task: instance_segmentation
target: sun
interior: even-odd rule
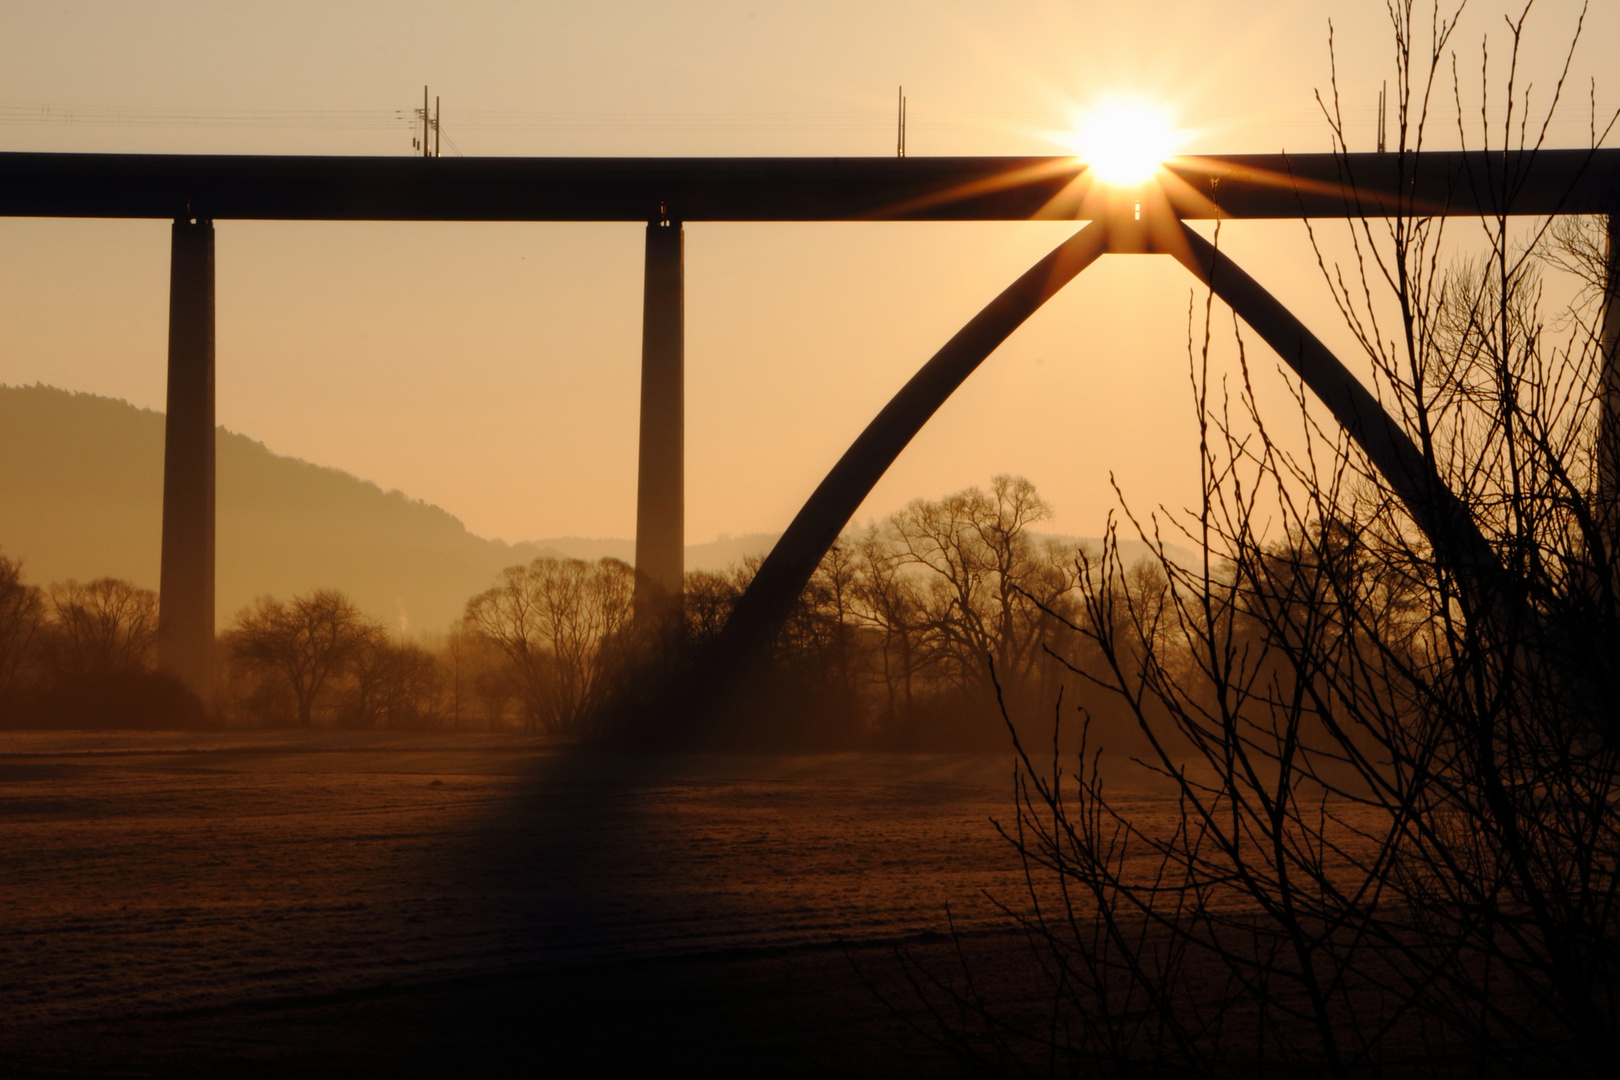
[[[1137,99],[1113,98],[1082,113],[1067,140],[1081,160],[1091,167],[1101,181],[1118,186],[1137,186],[1148,180],[1162,162],[1176,151],[1179,138],[1170,115],[1165,109]]]

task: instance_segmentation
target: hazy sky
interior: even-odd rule
[[[1345,114],[1359,148],[1371,149],[1378,84],[1393,74],[1384,0],[1233,0],[1221,3],[751,2],[432,3],[0,2],[0,150],[410,154],[406,120],[427,82],[442,99],[448,155],[892,155],[896,84],[907,87],[909,154],[1054,153],[1076,110],[1111,94],[1140,94],[1176,109],[1195,152],[1324,151],[1330,143],[1312,94],[1329,86],[1328,20],[1333,20]],[[638,225],[282,223],[218,223],[218,420],[279,452],[337,467],[446,507],[483,536],[633,535],[642,230]],[[697,224],[687,226],[688,541],[780,528],[886,398],[991,296],[1073,229],[1055,224]],[[1112,471],[1133,503],[1184,505],[1197,494],[1186,354],[1189,279],[1164,258],[1117,257],[1091,269],[993,356],[904,455],[860,513],[864,519],[1010,471],[1027,474],[1058,509],[1057,530],[1095,534],[1113,502]],[[168,223],[0,219],[0,383],[48,383],[163,407]],[[1334,344],[1342,341],[1302,229],[1293,223],[1227,226],[1222,243]],[[1585,146],[1591,74],[1600,113],[1620,100],[1600,58],[1620,47],[1620,4],[1603,0],[1590,12],[1552,144]],[[1548,97],[1581,4],[1544,0],[1535,7],[1520,75],[1538,104]],[[1454,42],[1469,115],[1477,115],[1480,39],[1506,57],[1505,3],[1473,3]],[[1448,81],[1432,146],[1458,141]],[[1266,400],[1286,407],[1280,379]]]

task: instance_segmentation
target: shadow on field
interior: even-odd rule
[[[991,888],[1008,892],[1006,854],[984,820],[1005,789],[1000,761],[951,755],[774,757],[547,750],[518,762],[493,752],[417,748],[351,766],[335,750],[294,778],[335,798],[278,830],[321,834],[319,856],[298,854],[256,898],[220,916],[235,934],[281,919],[272,954],[241,975],[229,955],[195,963],[190,985],[159,995],[128,970],[129,991],[114,1008],[10,1032],[12,1071],[22,1075],[389,1075],[703,1073],[785,1076],[919,1076],[951,1071],[951,1061],[874,998],[863,975],[898,1003],[909,999],[894,945],[949,961],[942,909]],[[231,769],[270,767],[220,750],[181,765],[216,786],[220,799],[176,820],[185,826],[238,814],[241,800]],[[161,949],[209,952],[225,946],[163,930]],[[127,956],[136,929],[101,930],[109,957]],[[332,904],[297,906],[300,890],[319,891],[321,873],[334,880]],[[982,937],[1003,924],[986,905],[968,929]],[[343,791],[380,784],[362,797]]]

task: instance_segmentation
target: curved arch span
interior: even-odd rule
[[[1425,455],[1368,389],[1296,316],[1226,255],[1184,223],[1178,222],[1178,231],[1154,249],[1174,257],[1250,326],[1291,368],[1327,408],[1384,477],[1435,550],[1452,554],[1461,577],[1473,582],[1500,569],[1500,564],[1464,504],[1442,481]]]
[[[720,658],[736,658],[758,642],[772,638],[819,564],[870,491],[921,428],[982,362],[1039,308],[1108,250],[1108,231],[1104,221],[1091,222],[1024,273],[969,321],[901,388],[856,439],[811,495],[760,567],[721,632],[716,648]]]
[[[812,494],[761,566],[716,642],[717,676],[775,634],[827,551],[883,474],[922,427],[989,354],[1060,289],[1111,248],[1107,222],[1097,219],[1050,253],[993,300],[924,365],[873,419]],[[1283,305],[1218,249],[1179,220],[1118,238],[1130,251],[1170,254],[1224,301],[1285,361],[1335,417],[1389,483],[1437,551],[1454,553],[1465,582],[1501,567],[1466,508],[1444,484],[1418,447],[1345,365]]]

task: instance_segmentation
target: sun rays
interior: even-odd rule
[[[1136,186],[1150,179],[1160,164],[1179,149],[1184,140],[1167,109],[1142,99],[1122,96],[1108,98],[1077,116],[1073,129],[1060,139],[1106,183],[1118,186]]]

